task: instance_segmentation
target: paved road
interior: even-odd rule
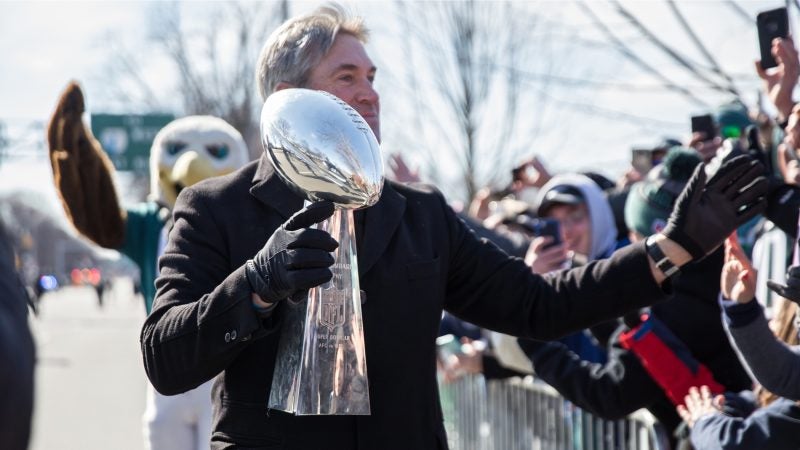
[[[142,450],[141,417],[144,410],[146,379],[138,346],[138,334],[144,318],[144,309],[139,298],[133,298],[128,285],[118,285],[107,296],[103,308],[99,308],[94,290],[86,288],[69,288],[43,296],[40,316],[32,318],[31,325],[37,345],[36,393],[31,450],[135,450]]]

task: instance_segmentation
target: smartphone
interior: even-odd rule
[[[550,236],[552,239],[546,248],[561,244],[562,242],[560,228],[560,224],[557,219],[549,218],[532,218],[529,216],[522,214],[517,216],[516,222],[535,236]]]
[[[704,115],[694,116],[691,117],[691,129],[693,133],[697,132],[701,132],[705,133],[706,140],[710,140],[717,136],[716,126],[713,117],[709,114]]]
[[[784,38],[788,36],[789,30],[787,9],[784,7],[771,10],[760,12],[756,18],[761,58],[761,68],[766,69],[776,67],[777,63],[771,51],[772,41],[776,38]]]
[[[653,151],[650,149],[643,149],[635,148],[631,150],[631,164],[633,168],[637,170],[641,174],[646,175],[650,170],[653,166]]]

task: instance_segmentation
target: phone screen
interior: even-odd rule
[[[552,238],[551,242],[545,247],[548,248],[562,243],[560,227],[558,220],[551,218],[534,218],[524,215],[520,215],[517,219],[518,223],[525,228],[535,236],[548,236]]]
[[[786,8],[780,8],[762,12],[757,15],[757,26],[761,59],[761,68],[766,69],[777,66],[777,63],[771,51],[772,41],[776,38],[783,38],[788,36],[789,29],[788,20],[788,16]]]

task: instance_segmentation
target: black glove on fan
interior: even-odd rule
[[[771,280],[767,280],[767,286],[772,290],[780,295],[780,296],[796,303],[800,303],[800,266],[790,266],[786,275],[786,284],[784,285]]]
[[[329,281],[332,277],[330,266],[335,262],[331,253],[338,247],[338,243],[327,232],[309,227],[330,217],[334,211],[333,203],[325,201],[311,204],[297,212],[275,231],[265,245],[246,265],[245,271],[252,289],[264,302],[273,303],[288,298],[297,292],[309,289]]]
[[[716,249],[733,230],[764,210],[766,206],[764,198],[767,192],[767,179],[763,176],[764,168],[760,163],[745,155],[740,155],[724,162],[710,180],[706,180],[705,164],[699,164],[676,202],[663,234],[677,243],[692,255],[694,261],[699,260]]]

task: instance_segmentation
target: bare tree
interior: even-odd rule
[[[741,93],[732,75],[724,70],[702,40],[696,28],[691,25],[674,0],[665,1],[682,30],[705,61],[707,65],[689,58],[683,51],[670,44],[646,25],[628,8],[618,0],[611,0],[610,4],[617,14],[623,18],[632,28],[656,49],[694,79],[700,82],[704,90],[710,90],[726,94],[732,99],[743,102]],[[661,82],[665,87],[681,94],[696,105],[708,106],[706,99],[698,90],[687,87],[684,83],[676,82],[668,77],[662,67],[657,67],[647,62],[619,37],[592,9],[589,2],[582,0],[578,3],[582,10],[621,54]],[[739,14],[747,17],[746,13],[733,0],[727,3]]]
[[[144,49],[133,50],[112,42],[115,58],[108,74],[115,97],[128,103],[128,107],[139,105],[147,110],[161,110],[178,108],[181,114],[207,114],[223,118],[241,132],[247,141],[252,156],[258,155],[261,150],[258,134],[258,116],[261,106],[254,82],[255,66],[259,51],[269,33],[289,15],[288,0],[276,2],[224,3],[212,9],[200,20],[194,17],[189,21],[184,20],[184,11],[179,3],[154,3],[149,12],[149,36]],[[173,71],[176,96],[159,96],[154,85],[157,81],[148,75],[154,54],[165,57]]]
[[[467,0],[456,2],[427,2],[417,3],[395,2],[401,24],[406,73],[404,77],[397,76],[392,87],[400,86],[407,94],[407,109],[412,117],[402,139],[425,155],[426,164],[435,170],[426,170],[431,176],[442,177],[441,165],[448,159],[456,162],[460,187],[455,189],[459,198],[470,199],[481,186],[489,184],[508,183],[511,168],[532,141],[531,131],[535,129],[535,118],[523,117],[519,110],[524,94],[518,69],[526,66],[535,43],[533,33],[537,26],[537,16],[519,9],[509,2],[485,2]],[[521,119],[531,120],[523,124]]]

